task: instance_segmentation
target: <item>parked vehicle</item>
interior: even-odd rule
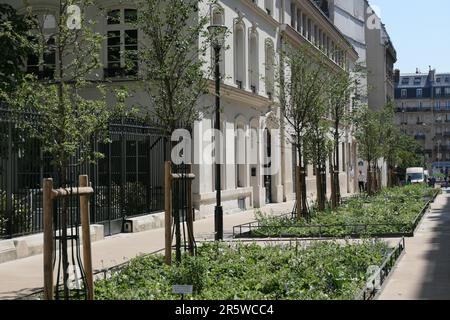
[[[426,177],[424,168],[417,167],[415,168],[408,168],[406,172],[406,177],[408,185],[409,184],[425,183],[426,181]]]

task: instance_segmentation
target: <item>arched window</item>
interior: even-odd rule
[[[133,24],[137,19],[137,9],[122,8],[108,11],[107,18],[107,51],[105,77],[128,76],[133,76],[137,74],[138,70],[138,58],[137,54],[138,48],[138,31]]]
[[[273,42],[269,39],[267,39],[265,45],[265,80],[266,92],[269,98],[272,99],[274,91],[274,82],[275,54],[274,46]]]
[[[239,21],[235,23],[234,30],[234,56],[235,54],[234,65],[235,83],[239,89],[244,88],[245,84],[245,69],[246,71],[245,62],[245,26],[243,22]]]
[[[235,158],[236,172],[236,188],[242,188],[247,186],[246,169],[246,165],[247,161],[246,156],[247,149],[246,140],[246,131],[245,124],[241,122],[237,122],[235,128],[236,132],[235,133],[235,154],[236,160]]]
[[[211,17],[212,25],[225,25],[225,21],[224,10],[223,8],[216,4],[215,4],[211,6]],[[224,52],[225,52],[222,48],[221,52],[220,63],[219,65],[220,69],[220,73],[222,77],[222,80],[225,75],[225,57]],[[211,66],[214,66],[214,50],[215,49],[211,48]]]
[[[253,93],[258,93],[259,89],[259,40],[257,31],[253,27],[249,36],[249,65],[250,63],[249,70],[249,84],[251,89]]]

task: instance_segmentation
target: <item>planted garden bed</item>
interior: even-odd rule
[[[392,257],[393,250],[384,242],[364,240],[358,243],[316,242],[308,242],[308,245],[301,245],[302,242],[290,245],[263,246],[257,245],[205,243],[199,248],[196,258],[185,256],[181,264],[169,267],[164,264],[162,256],[158,255],[136,258],[108,279],[95,282],[96,299],[117,300],[163,300],[180,299],[180,296],[172,293],[172,285],[193,285],[193,294],[185,297],[185,299],[211,300],[234,300],[238,299],[261,300],[273,299],[294,300],[327,300],[356,299],[372,275],[367,273],[371,266],[381,266],[388,257]]]
[[[310,220],[293,218],[292,215],[276,216],[257,214],[257,221],[233,227],[234,238],[259,238],[274,237],[289,238],[293,237],[300,238],[322,238],[330,237],[334,238],[345,237],[392,237],[413,236],[416,228],[430,204],[438,194],[437,190],[421,185],[410,185],[410,186],[388,189],[384,190],[376,196],[370,197],[357,196],[346,201],[341,207],[334,211],[330,210],[320,213],[312,211]]]

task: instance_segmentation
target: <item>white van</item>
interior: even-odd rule
[[[416,167],[418,168],[408,168],[406,172],[406,181],[411,183],[414,184],[421,183],[425,183],[425,172],[424,168],[420,168]]]

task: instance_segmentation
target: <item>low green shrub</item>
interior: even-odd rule
[[[26,197],[22,196],[22,197],[16,194],[12,196],[11,201],[12,209],[12,213],[7,212],[7,192],[0,190],[0,237],[5,236],[6,232],[14,234],[24,234],[32,231],[32,215],[30,206],[27,201]],[[8,230],[8,224],[12,222],[11,230]]]
[[[180,299],[181,296],[172,294],[172,286],[182,284],[193,285],[193,295],[184,298],[204,300],[237,300],[241,299],[258,300],[276,299],[293,300],[353,299],[365,285],[369,266],[381,264],[384,258],[390,251],[385,242],[365,240],[357,244],[329,242],[312,242],[309,246],[281,245],[263,247],[257,244],[246,245],[238,244],[231,246],[215,243],[202,245],[199,249],[196,257],[185,256],[183,262],[169,267],[164,264],[163,257],[159,255],[136,258],[120,272],[106,280],[96,281],[96,298],[102,300],[157,300]]]
[[[415,220],[426,204],[435,195],[435,190],[423,185],[409,185],[409,186],[387,189],[372,197],[358,196],[351,198],[336,210],[328,210],[321,212],[312,211],[310,221],[303,219],[294,219],[290,216],[277,216],[267,215],[257,211],[256,215],[260,228],[252,231],[252,236],[290,236],[301,237],[322,236],[339,237],[352,235],[398,234],[411,233],[413,229]]]

